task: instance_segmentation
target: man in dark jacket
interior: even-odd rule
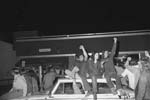
[[[135,99],[138,100],[150,100],[150,56],[148,52],[146,50],[145,55],[145,56],[148,58],[142,61],[140,61],[141,66],[142,64],[142,69],[140,78],[139,79],[138,84],[135,91]]]
[[[116,90],[118,90],[122,88],[121,86],[121,82],[120,78],[117,74],[114,64],[114,57],[116,52],[117,44],[117,38],[112,39],[114,40],[114,42],[111,52],[110,56],[108,51],[105,51],[104,54],[104,60],[102,61],[102,65],[104,68],[104,75],[106,78],[108,86],[110,87],[113,94],[117,94]],[[115,78],[116,80],[116,89],[115,89],[113,84],[111,80],[111,78]]]
[[[47,93],[45,94],[49,94],[51,91],[54,85],[54,82],[56,77],[56,73],[54,69],[55,68],[50,68],[46,71],[48,72],[44,75],[43,82],[44,91]]]

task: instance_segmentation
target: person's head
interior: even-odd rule
[[[109,56],[109,52],[108,51],[104,51],[104,58],[107,58]]]
[[[50,72],[55,72],[55,70],[56,69],[52,68],[51,67]]]
[[[16,67],[11,70],[11,75],[14,75],[12,76],[20,74],[20,72],[19,68]]]
[[[91,56],[92,59],[94,60],[98,60],[99,58],[99,53],[95,52],[93,52]]]
[[[147,58],[141,60],[142,68],[143,69],[150,69],[150,63],[148,58],[146,59]]]
[[[46,69],[46,73],[44,74],[49,73],[53,73],[51,72],[55,73],[56,72],[54,68],[55,67],[49,67]]]

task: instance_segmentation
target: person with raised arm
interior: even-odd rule
[[[91,88],[88,82],[87,83],[87,78],[89,74],[88,58],[88,54],[83,45],[80,45],[79,48],[81,51],[80,52],[76,54],[76,58],[75,67],[78,67],[79,68],[79,72],[78,72],[80,77],[81,77],[84,87],[85,93],[86,95],[84,96],[89,96],[87,95],[91,94],[92,90],[91,92]]]
[[[113,38],[114,42],[113,45],[110,56],[108,51],[105,51],[104,54],[104,59],[101,63],[104,68],[104,76],[106,79],[107,83],[113,94],[117,94],[117,90],[118,92],[121,91],[122,87],[121,84],[121,80],[119,76],[117,74],[114,64],[114,57],[116,53],[117,43],[117,38]],[[111,80],[111,78],[115,78],[116,80],[116,90]]]

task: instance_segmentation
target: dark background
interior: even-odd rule
[[[107,50],[111,51],[113,44],[113,37],[105,37],[101,38],[97,38],[81,39],[69,39],[55,40],[51,40],[35,41],[17,42],[15,44],[15,48],[17,52],[16,53],[17,56],[27,56],[44,55],[50,55],[55,54],[53,55],[62,54],[74,54],[78,52],[79,50],[79,45],[84,45],[85,49],[86,47],[87,52],[94,52],[92,51],[98,52],[102,52],[106,50]],[[138,35],[136,36],[130,36],[118,37],[118,50],[121,51],[138,51],[149,50],[150,48],[149,42],[150,36],[150,35]],[[39,52],[39,49],[43,49],[44,48],[51,48],[51,51],[49,52]]]
[[[125,31],[136,30],[146,30],[150,29],[150,18],[149,11],[150,7],[148,2],[146,2],[142,1],[142,2],[127,0],[124,1],[120,0],[113,0],[105,1],[101,0],[97,1],[93,0],[94,1],[82,0],[76,1],[70,0],[16,0],[1,0],[0,3],[0,40],[6,41],[7,42],[13,44],[16,37],[17,36],[13,33],[19,31],[28,31],[37,30],[38,32],[38,36],[60,35],[85,33],[100,32]],[[7,89],[3,86],[0,90],[4,90],[0,92],[0,93],[10,89],[6,85]],[[147,45],[137,45],[137,47],[147,47]],[[143,43],[150,39],[147,38],[146,39]],[[140,40],[142,39],[138,37],[139,41]]]
[[[86,1],[82,0],[78,1],[63,0],[57,1],[59,0],[7,0],[3,1],[0,1],[0,39],[10,43],[12,43],[15,38],[13,32],[20,31],[26,31],[37,30],[39,36],[50,35],[57,35],[68,34],[77,33],[75,34],[81,33],[102,32],[119,31],[138,30],[142,30],[149,29],[150,27],[149,3],[144,1],[140,2],[136,1],[105,1],[101,0],[97,1],[90,1],[86,0]]]

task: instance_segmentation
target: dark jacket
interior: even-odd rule
[[[101,77],[102,76],[104,71],[102,67],[101,68],[101,64],[100,61],[97,61],[97,63],[93,63],[95,62],[91,59],[89,60],[88,61],[89,73],[92,75],[94,75],[98,77]]]
[[[141,73],[141,75],[138,82],[135,92],[135,98],[136,96],[135,100],[150,100],[150,69],[144,69]]]
[[[89,61],[81,61],[83,62],[79,61],[76,60],[75,64],[73,65],[76,66],[79,68],[79,75],[82,76],[86,77],[86,73],[87,74],[89,70],[88,63],[87,62]]]
[[[108,58],[104,59],[104,63],[105,61],[104,66],[105,73],[116,72],[116,70],[114,64],[114,58],[116,51],[117,43],[114,43],[112,48],[111,53]]]

